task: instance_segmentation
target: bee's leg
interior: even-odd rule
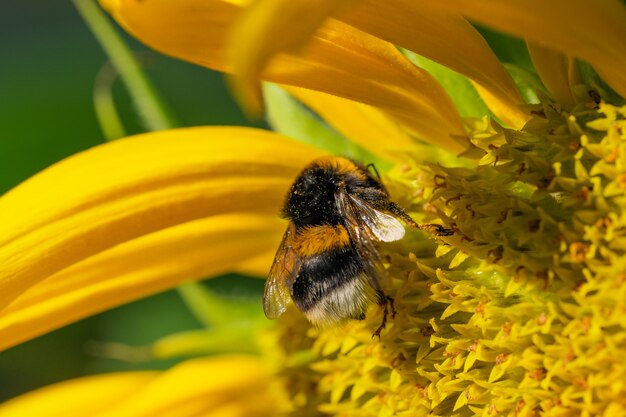
[[[397,312],[394,305],[394,299],[391,297],[386,295],[386,299],[389,306],[391,310],[392,315],[392,319],[395,319]]]
[[[413,228],[419,228],[418,224],[406,213],[405,210],[395,203],[390,201],[388,203],[387,209],[392,213],[403,220],[406,224]]]
[[[378,302],[379,306],[383,307],[383,318],[381,324],[372,335],[372,338],[376,337],[380,338],[381,331],[385,329],[389,313],[391,312],[391,319],[395,318],[397,312],[394,305],[394,299],[380,291],[377,293],[378,297]]]

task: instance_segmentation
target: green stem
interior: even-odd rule
[[[214,311],[215,307],[211,299],[211,294],[197,282],[193,282],[189,283],[183,284],[176,288],[179,295],[187,307],[202,324],[206,327],[213,327],[216,323]]]
[[[153,85],[142,70],[139,63],[120,35],[115,29],[108,18],[99,6],[92,0],[72,0],[75,6],[107,54],[126,86],[137,107],[139,113],[148,130],[155,131],[171,128],[176,125],[175,120],[157,93]]]
[[[111,62],[124,82],[147,129],[151,131],[156,131],[172,128],[177,124],[155,88],[142,69],[140,64],[103,11],[93,0],[72,0],[75,6],[108,56]],[[188,308],[200,322],[206,326],[210,326],[213,322],[213,315],[209,313],[215,309],[211,298],[199,283],[193,282],[184,284],[177,288],[179,294]]]
[[[121,138],[127,135],[122,122],[117,111],[112,91],[113,85],[118,75],[116,69],[107,62],[101,69],[97,75],[93,93],[93,99],[96,115],[101,127],[104,136],[107,141],[110,141]]]

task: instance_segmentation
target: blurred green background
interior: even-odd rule
[[[64,157],[99,144],[104,140],[93,111],[92,94],[97,73],[107,61],[106,56],[69,1],[31,0],[5,0],[0,3],[0,91],[0,194],[5,192],[25,179]],[[186,308],[176,292],[169,291],[95,316],[0,353],[0,401],[44,385],[70,378],[102,372],[131,369],[161,368],[171,365],[171,361],[128,362],[95,356],[88,348],[92,342],[118,342],[134,346],[145,345],[160,337],[179,330],[198,328],[199,324]],[[182,125],[251,125],[230,97],[220,74],[161,56],[128,39],[133,49],[141,52],[148,73]],[[256,280],[231,277],[213,280],[209,283],[216,291],[228,294],[259,296],[263,282]],[[136,116],[131,102],[119,80],[114,86],[114,96],[128,133],[138,133],[144,131]]]

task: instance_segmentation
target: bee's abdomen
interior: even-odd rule
[[[297,307],[312,321],[318,324],[331,324],[347,319],[358,319],[363,318],[368,303],[369,289],[364,279],[364,268],[358,254],[351,244],[343,247],[333,248],[321,253],[304,258],[292,288],[292,298]]]

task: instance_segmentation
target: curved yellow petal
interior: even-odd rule
[[[403,123],[415,132],[419,138],[457,152],[465,149],[467,142],[461,120],[452,102],[443,89],[432,76],[408,62],[391,44],[345,24],[331,20],[322,25],[303,51],[298,55],[282,54],[273,59],[261,77],[269,81],[320,91],[377,107]],[[124,0],[108,0],[103,2],[117,20],[133,35],[161,52],[221,71],[232,72],[227,60],[227,36],[240,11],[240,6],[224,0],[154,0],[146,1]]]
[[[519,128],[530,118],[521,108],[524,103],[512,79],[478,31],[462,16],[458,13],[440,9],[432,2],[408,0],[394,0],[383,2],[375,0],[355,1],[340,11],[336,18],[374,35],[432,60],[464,75],[476,83],[480,93],[486,97],[487,104],[493,103],[492,110],[498,117],[512,127]]]
[[[333,21],[321,27],[317,36],[323,42],[311,42],[307,50],[316,68],[307,69],[301,73],[291,74],[283,82],[289,85],[298,86],[349,99],[379,108],[401,122],[423,140],[455,152],[464,150],[468,142],[460,117],[453,103],[443,88],[429,73],[413,65],[391,44],[341,23]],[[328,77],[319,77],[327,71]]]
[[[486,88],[482,85],[472,80],[472,84],[481,98],[494,115],[507,126],[516,129],[521,129],[528,120],[530,120],[530,115],[524,112],[518,103],[513,105],[511,100],[503,97],[502,95],[494,94],[493,90]]]
[[[247,5],[232,27],[230,44],[231,60],[234,74],[236,74],[235,90],[243,103],[253,107],[253,111],[261,108],[260,91],[258,79],[272,57],[281,52],[298,52],[307,42],[326,17],[349,0],[255,0]]]
[[[299,88],[288,88],[289,92],[314,111],[328,123],[353,142],[358,144],[369,151],[390,161],[399,160],[398,150],[407,149],[415,145],[415,141],[403,125],[379,110],[373,107],[364,104],[323,93]]]
[[[151,233],[198,219],[230,212],[247,212],[275,215],[291,182],[302,167],[322,152],[269,132],[253,129],[221,127],[207,127],[164,131],[116,141],[73,156],[53,166],[25,182],[0,198],[0,218],[7,219],[0,224],[0,307],[5,306],[33,285],[70,266],[115,246]]]
[[[137,372],[124,372],[87,377],[55,384],[21,396],[0,405],[0,417],[66,417],[91,416],[100,410],[105,409],[130,396],[157,378],[160,372],[155,371],[139,371]]]
[[[470,19],[492,27],[503,32],[513,34],[586,61],[592,65],[598,72],[617,92],[626,97],[626,53],[626,8],[620,0],[601,0],[587,1],[553,0],[549,1],[537,0],[440,0],[432,4],[462,13]]]
[[[277,407],[269,390],[269,379],[263,366],[257,358],[245,356],[219,356],[205,359],[189,360],[169,370],[139,391],[110,408],[94,415],[94,417],[124,417],[185,416],[212,415],[214,411],[218,413],[226,407],[235,411],[235,416],[271,416]]]
[[[50,417],[61,416],[84,417],[152,417],[156,416],[187,417],[223,415],[240,416],[271,416],[277,407],[268,387],[269,378],[259,360],[248,356],[220,356],[186,361],[165,372],[134,372],[107,374],[82,378],[60,383],[23,395],[0,406],[0,417]]]
[[[536,70],[543,83],[550,92],[557,103],[561,104],[567,110],[572,109],[576,103],[574,94],[571,89],[571,83],[569,79],[571,63],[571,59],[561,53],[545,47],[534,42],[527,42],[528,50],[533,63]]]
[[[277,247],[286,226],[274,216],[246,214],[226,214],[193,221],[155,232],[124,243],[89,258],[57,273],[30,288],[13,302],[0,312],[0,351],[7,348],[85,317],[142,297],[176,286],[187,280],[203,278],[241,269],[240,264],[254,260],[258,266],[256,271],[262,276],[269,271],[273,257],[266,249]],[[264,252],[263,258],[259,259],[259,252]]]
[[[233,272],[254,277],[263,277],[267,275],[269,262],[273,260],[275,255],[277,246],[276,247],[272,247],[268,250],[257,255],[256,257],[244,260],[237,265]]]

